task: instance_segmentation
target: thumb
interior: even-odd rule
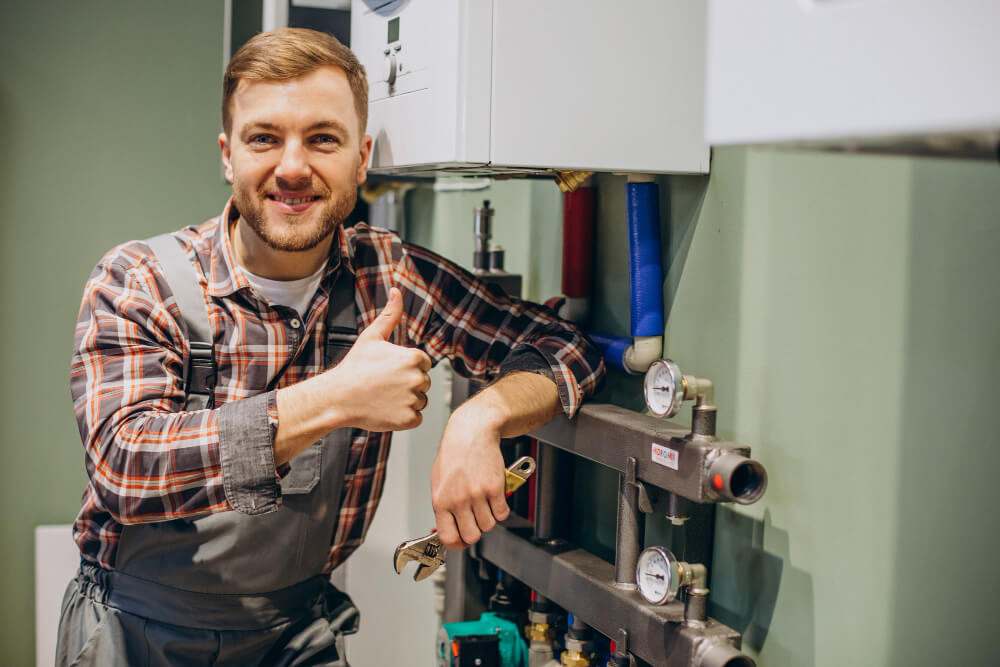
[[[401,293],[398,288],[391,288],[388,302],[374,321],[368,328],[363,331],[362,336],[369,337],[376,337],[382,340],[388,340],[401,319],[403,308],[403,302]]]

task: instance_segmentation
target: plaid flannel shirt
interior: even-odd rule
[[[180,323],[180,313],[156,258],[145,243],[136,240],[114,248],[101,259],[86,284],[75,332],[70,384],[89,478],[73,533],[84,559],[113,569],[122,525],[191,518],[213,512],[242,511],[250,514],[274,511],[281,502],[278,470],[263,476],[237,494],[240,457],[252,455],[225,427],[235,416],[251,414],[277,431],[276,390],[322,373],[328,295],[338,271],[354,273],[359,332],[371,323],[387,301],[390,286],[397,286],[404,295],[404,312],[392,342],[425,351],[435,363],[448,358],[457,374],[486,380],[532,363],[510,363],[521,354],[545,360],[545,373],[555,380],[563,410],[570,417],[596,388],[605,371],[600,355],[578,330],[542,306],[507,296],[453,263],[390,232],[363,224],[338,230],[324,276],[306,314],[270,305],[255,293],[233,256],[228,223],[239,216],[230,200],[221,216],[175,233],[195,265],[208,308],[218,379],[209,409],[186,412],[183,376],[189,345]],[[361,544],[376,511],[383,487],[392,434],[353,429],[337,527],[331,542],[326,571],[332,570]]]

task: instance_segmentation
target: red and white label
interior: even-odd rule
[[[651,448],[651,457],[653,462],[665,466],[674,470],[677,470],[679,466],[679,452],[663,445],[652,443]]]

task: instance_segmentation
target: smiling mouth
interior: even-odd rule
[[[298,197],[288,197],[272,194],[267,194],[266,198],[270,200],[290,206],[296,206],[313,202],[322,198],[318,195],[313,195]]]

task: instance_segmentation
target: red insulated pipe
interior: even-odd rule
[[[562,268],[562,291],[565,296],[571,298],[589,298],[591,294],[595,219],[595,187],[582,187],[574,191],[563,194],[563,245]]]

